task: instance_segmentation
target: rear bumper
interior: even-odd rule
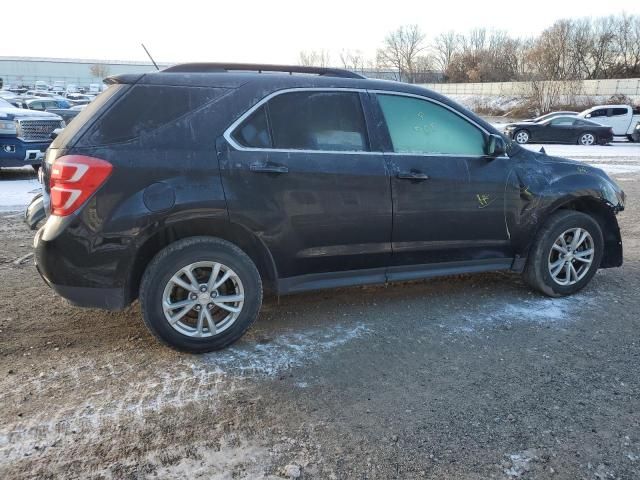
[[[126,306],[123,289],[115,288],[82,287],[62,285],[51,283],[42,271],[38,264],[36,258],[36,268],[38,272],[47,285],[53,289],[56,293],[74,305],[87,308],[96,308],[110,310],[123,310]]]
[[[122,282],[118,282],[114,275],[114,271],[103,265],[78,265],[73,262],[80,256],[90,262],[91,256],[82,254],[80,246],[73,244],[69,237],[62,236],[50,241],[42,240],[47,224],[36,233],[34,240],[34,247],[35,251],[34,260],[37,271],[45,282],[49,286],[59,295],[75,305],[90,308],[97,308],[109,310],[122,310],[131,302],[126,300],[125,289]]]

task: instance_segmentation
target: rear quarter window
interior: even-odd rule
[[[613,108],[612,111],[612,116],[622,116],[627,114],[628,113],[627,108]]]
[[[212,88],[135,85],[111,107],[105,113],[96,123],[88,134],[87,143],[94,145],[103,145],[124,142],[135,139],[144,133],[149,133],[174,121],[186,114],[202,106],[221,95],[224,89]]]

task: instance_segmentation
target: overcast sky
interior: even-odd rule
[[[333,63],[339,63],[338,52],[343,49],[361,50],[371,57],[388,32],[404,24],[417,23],[429,37],[451,29],[461,32],[477,27],[506,30],[511,34],[521,36],[535,35],[558,19],[626,13],[640,14],[640,3],[636,0],[552,0],[522,1],[484,0],[460,1],[456,0],[416,1],[401,0],[356,2],[347,0],[293,1],[261,0],[227,0],[220,2],[213,0],[159,0],[153,1],[131,0],[64,0],[60,2],[29,0],[29,2],[8,2],[3,6],[0,21],[0,56],[27,56],[130,60],[147,60],[139,42],[144,42],[157,61],[177,62],[186,61],[219,61],[275,63],[296,63],[300,50],[327,49],[331,51]]]

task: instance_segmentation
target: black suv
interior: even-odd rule
[[[146,325],[162,342],[183,351],[202,352],[223,348],[238,339],[258,317],[264,289],[278,295],[314,289],[417,279],[441,275],[496,270],[522,271],[528,284],[551,297],[572,294],[586,285],[598,269],[622,265],[621,237],[615,214],[623,209],[624,193],[604,172],[581,163],[529,151],[505,139],[488,123],[447,98],[418,86],[368,79],[346,70],[259,65],[187,64],[144,75],[121,75],[109,79],[111,86],[73,120],[47,151],[43,178],[50,213],[35,239],[37,270],[58,294],[78,305],[120,310],[139,297]]]

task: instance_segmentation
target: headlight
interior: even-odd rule
[[[0,119],[0,134],[6,134],[13,135],[17,134],[17,131],[16,122],[12,121],[1,121]]]

